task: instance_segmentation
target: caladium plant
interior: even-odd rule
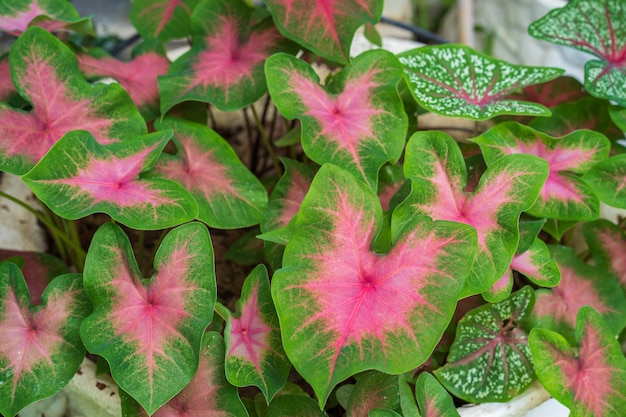
[[[626,15],[621,0],[574,0],[531,25],[531,34],[593,52],[602,60],[588,63],[589,78],[583,86],[557,68],[513,65],[461,45],[425,46],[396,56],[382,49],[352,55],[349,48],[359,25],[372,40],[383,0],[267,0],[262,7],[249,0],[135,0],[129,13],[138,33],[122,43],[65,32],[91,28],[91,19],[80,17],[66,0],[17,0],[0,4],[0,28],[17,36],[8,55],[0,57],[0,171],[19,175],[36,197],[27,203],[0,190],[0,196],[27,207],[49,231],[52,255],[0,250],[0,415],[13,417],[28,404],[62,390],[87,354],[116,381],[123,416],[269,416],[458,417],[454,403],[504,401],[524,391],[536,379],[575,416],[620,416],[624,408],[626,331],[626,223],[622,217],[602,219],[606,204],[626,209],[626,162],[622,140],[626,127],[623,68]],[[430,112],[490,122],[488,130],[477,122],[467,142],[422,126],[421,114]],[[169,63],[165,50],[182,37],[191,41],[190,49]],[[130,54],[120,51],[140,39]]]

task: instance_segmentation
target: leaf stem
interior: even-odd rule
[[[275,153],[268,137],[263,127],[260,119],[258,113],[253,104],[248,108],[250,108],[254,117],[257,128],[272,162],[278,176],[282,175],[282,173],[279,161]]]

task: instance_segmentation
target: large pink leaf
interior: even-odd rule
[[[520,213],[532,206],[548,174],[548,164],[539,158],[528,155],[512,155],[498,160],[484,173],[476,189],[471,193],[465,192],[466,180],[466,167],[459,147],[451,137],[441,132],[418,132],[411,137],[407,145],[404,168],[406,177],[413,181],[413,192],[397,209],[409,216],[421,214],[436,220],[445,220],[467,224],[477,229],[479,248],[471,273],[461,295],[466,296],[487,290],[506,272],[516,251],[519,239],[518,224]]]
[[[599,201],[592,189],[579,175],[584,173],[594,165],[608,158],[611,145],[605,135],[587,130],[579,130],[560,138],[554,138],[530,128],[514,122],[506,122],[496,126],[473,140],[480,145],[487,163],[492,164],[504,155],[517,154],[528,154],[540,157],[549,163],[550,173],[546,182],[542,188],[536,203],[528,212],[537,217],[545,217],[562,220],[589,220],[597,218],[599,211]]]
[[[13,79],[20,94],[32,104],[33,110],[26,112],[0,104],[0,169],[13,173],[22,174],[32,168],[51,147],[67,132],[80,129],[90,131],[99,143],[106,144],[120,141],[146,132],[145,123],[125,91],[117,85],[92,85],[86,82],[80,73],[73,52],[53,36],[41,28],[34,27],[28,29],[12,46],[9,60]]]
[[[383,0],[267,0],[266,4],[282,34],[320,55],[331,60],[345,64],[350,61],[350,47],[355,33],[358,28],[366,23],[376,24],[380,18],[382,13]]]
[[[583,226],[583,232],[594,259],[596,265],[606,268],[616,276],[625,294],[626,294],[626,237],[621,229],[616,225],[606,220],[597,220],[599,221],[585,223]]]
[[[191,100],[211,103],[221,110],[230,111],[245,107],[260,98],[267,90],[263,65],[268,56],[281,50],[291,49],[274,26],[270,17],[259,21],[259,15],[253,15],[253,11],[241,0],[208,0],[197,6],[192,15],[193,44],[191,50],[172,63],[168,75],[159,78],[159,86],[161,93],[161,110],[165,113],[178,103]]]
[[[5,417],[13,416],[22,408],[32,402],[50,396],[63,388],[78,369],[84,356],[84,348],[79,335],[79,329],[82,319],[91,311],[91,306],[82,288],[81,276],[77,274],[67,274],[58,277],[51,282],[43,294],[41,306],[31,308],[29,291],[18,267],[11,263],[2,263],[0,267],[0,411]]]
[[[529,339],[530,346],[537,374],[542,384],[551,395],[570,409],[570,417],[621,417],[626,409],[626,359],[613,332],[596,311],[589,307],[584,307],[579,311],[576,326],[577,349],[573,349],[563,337],[557,333],[539,328],[532,330]]]
[[[42,27],[49,31],[64,30],[71,30],[93,35],[93,30],[90,18],[81,18],[76,10],[68,0],[15,0],[8,2],[2,2],[0,5],[0,31],[5,31],[16,36],[27,30],[28,27],[34,25]]]
[[[89,78],[111,77],[118,81],[122,87],[126,90],[146,120],[153,120],[159,113],[160,107],[157,77],[166,74],[170,63],[166,57],[156,52],[148,52],[137,56],[128,62],[121,61],[104,53],[97,54],[78,54],[77,56],[80,70]]]
[[[312,386],[322,406],[337,382],[361,371],[374,368],[389,373],[403,373],[419,365],[429,356],[451,317],[460,291],[474,255],[475,235],[472,229],[464,225],[445,222],[432,222],[427,218],[413,215],[399,220],[395,214],[391,222],[404,224],[394,235],[394,244],[384,256],[370,250],[382,220],[382,210],[375,194],[368,186],[337,167],[327,164],[317,174],[301,206],[295,231],[286,248],[283,267],[275,273],[272,283],[272,293],[280,321],[284,348],[293,365]]]
[[[105,358],[110,366],[112,375],[120,387],[138,401],[150,415],[181,390],[192,378],[198,366],[200,342],[205,329],[211,321],[216,295],[213,253],[208,229],[200,223],[189,223],[173,230],[165,237],[155,257],[154,268],[156,272],[150,281],[144,280],[137,266],[128,238],[118,226],[107,223],[96,232],[85,263],[84,282],[85,288],[94,305],[94,311],[81,325],[81,336],[88,350]]]
[[[387,52],[379,50],[364,53],[355,59],[352,64],[336,77],[333,83],[325,88],[319,84],[319,78],[311,67],[304,62],[286,54],[277,54],[267,59],[266,68],[269,91],[278,109],[288,119],[299,118],[302,122],[302,144],[307,156],[320,164],[329,162],[346,169],[376,189],[379,169],[387,162],[396,162],[401,155],[408,122],[397,89],[402,77],[402,69],[394,56]]]
[[[202,0],[135,0],[131,3],[130,18],[132,23],[142,37],[148,39],[158,39],[163,42],[173,39],[187,37],[190,33],[191,13],[200,2]]]

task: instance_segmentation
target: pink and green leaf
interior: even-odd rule
[[[224,361],[225,353],[224,342],[221,335],[213,331],[203,334],[198,369],[193,378],[182,391],[155,412],[149,414],[153,417],[171,417],[175,416],[186,417],[249,417],[235,387],[229,384],[224,375]],[[123,412],[125,417],[148,417],[148,413],[139,406],[129,395],[122,391],[120,394]]]
[[[134,398],[151,415],[190,382],[198,367],[200,342],[205,329],[211,321],[216,300],[216,288],[213,251],[207,227],[200,223],[188,223],[169,232],[156,253],[154,264],[155,274],[149,281],[143,278],[135,260],[130,242],[120,227],[108,222],[100,227],[94,236],[85,264],[84,283],[87,293],[94,305],[94,313],[85,319],[81,327],[81,336],[88,350],[105,358],[110,366],[112,376],[121,388]]]
[[[166,75],[170,64],[169,59],[155,51],[148,52],[135,56],[131,61],[125,62],[109,55],[102,51],[91,51],[90,54],[77,54],[80,71],[88,78],[97,78],[110,77],[116,80],[128,93],[136,106],[147,121],[153,120],[159,115],[160,109],[159,94],[157,80],[158,76]]]
[[[17,94],[17,91],[12,81],[9,64],[8,53],[0,57],[0,101],[5,103],[9,101],[11,97]]]
[[[369,371],[363,375],[361,375],[350,395],[346,416],[351,417],[368,417],[369,411],[375,408],[382,408],[401,412],[401,404],[399,390],[399,376],[375,371]]]
[[[66,133],[73,130],[86,130],[92,133],[99,143],[106,144],[117,142],[146,133],[145,122],[124,90],[117,85],[88,84],[81,75],[73,52],[59,40],[41,28],[33,27],[20,36],[12,46],[9,61],[14,83],[18,91],[34,108],[30,111],[24,111],[0,104],[0,169],[17,174],[23,174],[33,167],[54,144]]]
[[[292,394],[278,396],[270,405],[267,416],[270,417],[292,417],[296,416],[301,417],[327,417],[327,415],[311,397]]]
[[[485,55],[463,45],[448,44],[418,48],[398,55],[405,68],[405,74],[412,93],[421,106],[432,112],[449,116],[462,117],[478,120],[484,120],[500,115],[522,115],[549,116],[551,112],[543,105],[531,102],[515,100],[508,97],[511,92],[533,84],[542,83],[553,79],[562,74],[563,70],[555,68],[514,65]]]
[[[267,57],[275,52],[292,49],[289,42],[283,38],[273,24],[270,16],[260,21],[243,0],[209,0],[201,3],[193,10],[191,21],[193,42],[191,50],[171,64],[168,75],[159,78],[159,89],[161,93],[161,108],[163,115],[176,104],[186,101],[198,101],[211,103],[221,110],[230,111],[240,109],[255,102],[267,91],[264,69],[263,65]]]
[[[536,289],[536,302],[532,317],[533,327],[540,327],[558,332],[570,342],[574,342],[574,331],[576,324],[576,315],[583,306],[593,307],[605,320],[613,333],[618,334],[626,327],[626,299],[619,285],[617,278],[604,267],[590,265],[583,262],[577,257],[573,249],[562,246],[549,246],[550,251],[553,258],[557,263],[561,274],[561,279],[558,285],[551,289]]]
[[[508,95],[508,98],[518,100],[538,103],[550,108],[565,103],[573,102],[586,97],[590,97],[588,93],[584,91],[582,84],[575,78],[570,76],[560,76],[552,80],[543,83],[531,85],[523,88],[520,92],[514,92]]]
[[[321,56],[335,62],[347,65],[350,61],[350,47],[354,36],[357,29],[367,23],[376,24],[381,18],[383,6],[383,0],[314,0],[267,0],[265,3],[272,14],[277,26],[282,34]]]
[[[65,0],[16,0],[0,4],[0,30],[17,36],[26,31],[29,26],[38,26],[50,31],[69,30],[89,35],[93,35],[93,30],[92,23],[90,18],[81,18],[79,14],[69,1]]]
[[[615,124],[624,132],[626,132],[626,108],[621,107],[617,106],[613,106],[609,108],[609,112],[610,116]]]
[[[593,308],[583,306],[577,315],[576,332],[577,348],[572,348],[564,337],[553,331],[538,328],[532,330],[529,339],[533,359],[538,377],[545,389],[557,400],[569,408],[571,417],[620,417],[626,409],[626,359],[623,354],[611,328]]]
[[[178,150],[176,155],[163,153],[152,171],[157,178],[163,178],[180,183],[194,196],[199,209],[197,218],[211,227],[229,229],[249,226],[257,224],[261,221],[268,199],[266,190],[257,178],[246,168],[230,145],[214,131],[203,125],[179,119],[169,117],[155,125],[164,132],[170,129],[174,130],[173,140]]]
[[[555,138],[515,122],[506,122],[496,126],[473,140],[481,146],[486,162],[490,165],[505,155],[518,154],[528,154],[537,156],[547,161],[550,168],[550,174],[540,193],[536,203],[528,212],[537,217],[544,217],[562,220],[594,220],[599,214],[599,201],[593,189],[580,175],[588,171],[591,167],[607,158],[610,150],[610,143],[604,135],[590,130],[578,130],[559,138]]]
[[[41,306],[31,307],[30,296],[26,283],[18,267],[11,263],[1,263],[0,268],[0,349],[0,413],[7,417],[13,417],[24,407],[34,401],[50,396],[61,390],[78,370],[84,356],[85,350],[79,334],[79,329],[83,318],[91,312],[91,306],[82,287],[82,280],[80,274],[65,274],[54,279],[43,292]]]
[[[533,289],[528,286],[510,296],[507,300],[479,307],[467,313],[458,325],[455,339],[448,355],[446,365],[434,371],[435,375],[447,390],[457,397],[469,402],[481,402],[507,401],[527,388],[534,380],[534,373],[530,350],[528,346],[528,334],[522,325],[528,318],[532,310],[534,302]]]
[[[143,178],[140,174],[150,168],[155,162],[171,136],[171,131],[157,132],[120,143],[106,146],[98,144],[90,133],[85,131],[72,131],[63,137],[32,170],[22,177],[39,199],[45,202],[51,210],[63,218],[75,220],[97,212],[107,213],[114,219],[125,225],[136,229],[149,230],[171,227],[194,219],[198,211],[196,203],[187,190],[175,182],[157,178]]]
[[[435,347],[452,316],[457,300],[475,253],[475,232],[467,226],[449,222],[432,222],[428,218],[411,215],[401,219],[395,212],[392,221],[402,223],[393,235],[393,245],[386,254],[377,254],[370,248],[381,225],[383,214],[377,197],[371,188],[340,168],[326,164],[317,174],[301,206],[294,233],[286,247],[283,267],[273,275],[272,293],[280,321],[284,348],[293,365],[313,388],[321,405],[325,404],[329,394],[337,383],[363,370],[374,369],[393,374],[405,372],[424,362]]]
[[[268,404],[279,390],[285,385],[291,366],[282,347],[278,318],[271,296],[268,274],[264,266],[259,265],[249,275],[243,285],[238,317],[232,316],[228,318],[225,331],[225,337],[227,353],[225,363],[226,376],[229,382],[237,387],[252,386],[258,387],[265,397]]]
[[[187,37],[190,35],[191,15],[196,6],[202,1],[200,0],[135,0],[131,3],[130,14],[130,18],[133,25],[141,36],[146,39],[157,39],[164,42],[174,39]]]
[[[622,0],[571,0],[561,8],[554,9],[538,20],[532,23],[528,29],[529,34],[536,38],[561,45],[565,45],[594,55],[600,59],[588,61],[585,66],[585,89],[595,96],[626,104],[626,92],[623,87],[626,82],[626,26],[625,22],[626,6]]]
[[[313,69],[303,61],[286,54],[277,54],[267,59],[266,66],[269,92],[281,113],[288,119],[299,118],[302,123],[302,143],[304,151],[311,159],[320,164],[332,163],[350,172],[376,190],[379,170],[387,162],[395,163],[401,155],[408,123],[397,88],[402,78],[402,70],[395,57],[387,51],[378,50],[364,53],[355,59],[352,64],[339,74],[327,88],[320,86],[319,78]]]
[[[478,235],[478,252],[469,278],[462,293],[462,297],[485,291],[498,281],[507,270],[516,252],[519,239],[518,222],[520,213],[533,205],[548,174],[548,164],[539,158],[528,155],[511,155],[497,161],[483,174],[477,187],[472,193],[465,192],[466,180],[466,167],[459,147],[451,137],[441,131],[416,132],[408,141],[405,158],[405,176],[413,181],[413,192],[397,209],[407,216],[426,215],[435,220],[443,220],[464,223],[475,228]]]
[[[593,167],[585,174],[584,179],[598,196],[600,200],[612,206],[622,208],[626,208],[626,154],[619,154],[611,157],[597,164]]]
[[[419,376],[415,385],[415,393],[421,412],[422,417],[460,417],[460,416],[449,393],[445,390],[433,375],[424,371]]]
[[[621,229],[616,225],[606,220],[597,220],[599,221],[585,223],[583,226],[583,232],[587,243],[593,256],[596,265],[607,269],[616,276],[625,294],[626,294],[626,237]]]

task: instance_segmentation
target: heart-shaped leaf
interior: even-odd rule
[[[34,25],[42,27],[49,31],[66,30],[70,30],[90,35],[93,35],[93,28],[90,18],[82,18],[68,0],[17,0],[9,2],[3,2],[0,6],[0,31],[4,31],[17,36],[26,31],[28,27]]]
[[[593,307],[604,319],[616,335],[626,326],[626,299],[615,277],[606,268],[585,264],[579,259],[571,248],[560,246],[549,246],[553,259],[557,262],[561,275],[561,280],[557,286],[550,290],[542,289],[536,290],[536,302],[533,313],[533,327],[539,327],[560,332],[569,342],[574,342],[574,331],[576,324],[576,316],[581,307],[586,306]]]
[[[463,117],[478,120],[485,120],[498,115],[524,115],[547,116],[551,113],[545,106],[536,103],[514,100],[507,97],[509,93],[529,85],[546,82],[562,74],[563,70],[556,68],[523,66],[515,65],[489,57],[463,45],[446,44],[418,48],[398,55],[400,61],[405,67],[405,73],[412,92],[419,103],[429,111],[449,116]]]
[[[240,109],[258,100],[267,90],[263,66],[266,58],[274,52],[290,49],[287,41],[282,38],[269,17],[259,21],[243,0],[205,0],[196,7],[192,14],[192,26],[193,42],[191,50],[172,63],[168,75],[159,78],[159,87],[161,94],[161,108],[163,115],[176,104],[185,101],[200,101],[214,104],[219,110],[230,111]]]
[[[460,416],[449,393],[445,390],[433,375],[424,371],[419,376],[415,385],[415,394],[423,417],[460,417]]]
[[[26,112],[0,104],[0,169],[21,175],[32,168],[54,144],[68,131],[81,129],[91,132],[99,143],[106,144],[119,141],[146,133],[145,122],[124,90],[116,85],[88,84],[80,74],[74,53],[54,36],[40,28],[32,27],[19,37],[12,47],[9,59],[13,79],[20,94],[32,104],[33,110]]]
[[[167,74],[170,62],[166,57],[154,51],[147,52],[136,56],[130,61],[125,62],[108,55],[104,51],[96,50],[86,54],[77,54],[80,71],[88,78],[95,78],[110,77],[118,81],[121,86],[126,90],[139,110],[146,120],[150,121],[159,115],[159,95],[157,77]]]
[[[0,413],[7,417],[11,417],[31,402],[50,396],[63,388],[80,367],[85,351],[79,334],[80,322],[91,312],[91,305],[83,290],[80,274],[65,274],[54,279],[48,286],[42,296],[42,304],[37,307],[31,307],[29,291],[18,267],[11,263],[1,263],[0,268],[0,348]]]
[[[594,55],[601,59],[588,61],[585,66],[585,89],[595,96],[617,101],[626,106],[626,91],[624,87],[626,80],[626,26],[625,22],[626,8],[622,0],[569,0],[564,7],[551,10],[544,16],[530,25],[528,31],[531,36],[557,44],[569,46]]]
[[[270,94],[281,113],[288,119],[300,118],[302,124],[302,144],[307,156],[320,164],[329,162],[344,168],[376,189],[379,169],[387,162],[396,162],[401,155],[408,121],[396,88],[402,77],[402,69],[393,55],[385,51],[377,50],[363,53],[353,61],[352,65],[340,73],[326,89],[319,84],[319,78],[311,67],[303,61],[285,54],[276,54],[267,60],[266,69]]]
[[[549,162],[550,174],[540,193],[536,203],[528,212],[537,217],[544,217],[562,220],[593,220],[599,216],[599,201],[592,188],[580,176],[594,165],[608,157],[610,149],[610,143],[604,135],[593,131],[578,130],[560,138],[554,138],[515,122],[506,122],[495,126],[474,140],[480,146],[486,161],[490,165],[505,155],[516,154],[526,154],[535,155]]]
[[[193,197],[180,185],[170,180],[142,178],[139,174],[152,167],[171,135],[171,131],[164,131],[142,136],[122,143],[105,146],[99,145],[87,131],[72,131],[63,137],[34,168],[22,177],[39,199],[43,201],[59,216],[73,220],[98,212],[103,212],[125,225],[136,229],[151,230],[174,226],[195,218],[198,209]]]
[[[569,408],[571,417],[593,416],[598,417],[620,417],[626,409],[626,360],[612,330],[592,307],[584,307],[579,311],[576,328],[577,349],[573,349],[560,334],[548,330],[537,328],[532,330],[529,339],[533,359],[538,377],[542,384],[553,397]]]
[[[202,223],[191,223],[180,226],[167,234],[156,253],[154,265],[155,275],[149,282],[143,278],[137,266],[129,240],[119,226],[106,222],[95,234],[85,263],[84,280],[85,288],[94,305],[94,313],[85,319],[81,327],[81,336],[88,350],[105,358],[109,364],[113,377],[120,387],[138,401],[150,415],[174,396],[191,380],[198,366],[200,342],[205,329],[211,321],[216,297],[213,249],[208,231]]]
[[[478,234],[478,252],[469,278],[462,292],[462,297],[483,292],[492,286],[507,270],[516,251],[519,239],[518,224],[520,213],[532,206],[548,174],[548,164],[539,158],[528,155],[513,155],[502,158],[491,165],[483,175],[476,189],[471,193],[466,193],[466,167],[459,147],[451,137],[441,131],[416,132],[407,143],[405,159],[405,176],[413,181],[413,192],[396,210],[401,212],[407,217],[419,214],[426,215],[435,220],[444,220],[465,223],[475,228]]]
[[[346,65],[350,60],[350,47],[355,33],[358,28],[367,23],[375,24],[381,19],[383,4],[383,0],[345,0],[340,2],[323,0],[266,0],[266,4],[282,34],[323,57]]]
[[[414,215],[399,219],[395,212],[391,222],[400,222],[404,225],[393,234],[393,247],[384,256],[373,252],[371,246],[382,221],[382,210],[375,194],[367,185],[340,168],[326,164],[317,174],[301,206],[294,233],[286,247],[283,268],[275,273],[272,282],[272,293],[280,321],[284,348],[293,365],[313,388],[322,407],[336,383],[367,368],[394,374],[405,372],[418,366],[429,356],[451,318],[457,299],[475,252],[475,231],[464,225],[447,222],[431,222],[428,218]]]
[[[349,398],[349,405],[346,411],[346,416],[351,417],[368,417],[368,412],[375,408],[383,408],[401,412],[398,376],[375,371],[369,371],[361,376],[354,387]]]
[[[616,276],[625,294],[626,294],[626,237],[621,229],[616,225],[606,220],[597,220],[599,221],[584,223],[583,228],[584,236],[593,256],[596,265],[607,269]]]
[[[245,227],[257,224],[261,221],[268,199],[266,190],[256,177],[246,168],[230,145],[214,131],[203,125],[179,119],[167,117],[163,122],[157,124],[158,129],[174,129],[173,139],[179,152],[175,155],[162,154],[153,171],[157,176],[181,183],[194,197],[199,207],[197,218],[212,227],[225,229]]]
[[[448,391],[457,397],[469,402],[507,401],[528,387],[534,380],[534,374],[530,351],[528,345],[528,335],[522,323],[527,320],[532,310],[534,301],[534,293],[531,287],[525,287],[502,302],[486,305],[468,312],[458,325],[456,335],[448,356],[446,365],[433,372]]]
[[[560,76],[552,80],[543,83],[531,85],[523,88],[520,92],[514,92],[507,97],[510,99],[533,102],[541,104],[549,108],[565,103],[573,102],[583,98],[589,97],[588,93],[584,91],[582,84],[575,78],[570,76]]]
[[[276,393],[285,385],[291,366],[283,350],[282,345],[278,320],[271,296],[268,274],[264,266],[259,265],[249,275],[243,285],[238,317],[229,317],[226,324],[225,335],[227,352],[226,357],[226,376],[230,383],[236,386],[241,387],[253,385],[259,387],[269,404]]]
[[[595,165],[585,174],[584,179],[595,192],[602,201],[612,206],[622,208],[626,208],[626,154],[619,154],[611,157]]]
[[[210,331],[203,334],[198,369],[191,381],[182,391],[150,416],[155,417],[171,417],[175,416],[196,417],[249,417],[239,396],[236,388],[229,384],[224,375],[224,342],[221,335],[215,332]],[[147,413],[127,394],[123,390],[120,394],[122,402],[123,416],[128,417],[148,417]]]
[[[134,0],[131,4],[130,13],[129,17],[133,25],[141,36],[146,39],[157,39],[164,42],[174,39],[188,37],[190,33],[191,13],[200,2],[202,0]]]

